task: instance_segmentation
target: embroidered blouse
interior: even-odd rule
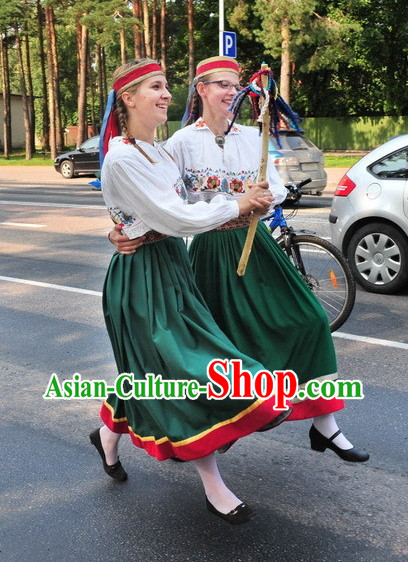
[[[204,201],[209,201],[218,194],[223,194],[226,199],[237,199],[246,189],[249,185],[256,182],[259,167],[261,151],[261,137],[257,128],[238,125],[234,125],[230,133],[226,136],[223,148],[219,147],[215,141],[215,136],[201,117],[193,124],[175,132],[165,145],[166,149],[174,156],[187,189],[189,202]],[[286,197],[287,192],[276,170],[271,157],[269,157],[267,169],[267,179],[269,183],[269,188],[275,199],[273,205],[281,203]]]
[[[105,157],[101,173],[101,180],[104,199],[114,221],[124,223],[123,232],[131,238],[141,236],[150,230],[154,230],[163,234],[178,237],[188,236],[215,228],[239,215],[239,209],[236,201],[228,201],[222,196],[214,198],[209,204],[203,201],[193,205],[187,205],[187,193],[178,168],[170,156],[158,145],[137,140],[136,144],[143,150],[140,151],[122,137],[115,137],[110,141],[109,150]]]

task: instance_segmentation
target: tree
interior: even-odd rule
[[[8,159],[10,156],[12,143],[11,120],[10,84],[10,71],[8,58],[7,35],[5,31],[4,35],[0,28],[0,55],[2,75],[2,83],[3,105],[3,113],[4,125],[3,129],[4,133],[4,148],[3,146],[4,157]]]
[[[45,5],[46,34],[48,75],[49,111],[50,121],[50,142],[51,158],[55,158],[58,152],[61,151],[64,144],[62,132],[59,87],[59,68],[57,48],[57,41],[55,27],[54,9],[52,5]]]
[[[160,27],[160,35],[161,57],[161,65],[165,73],[167,70],[167,66],[166,43],[166,0],[161,0],[161,4]]]
[[[78,85],[78,125],[77,146],[83,143],[88,137],[87,108],[87,90],[88,68],[88,30],[85,25],[79,24],[78,27],[78,46],[79,62]]]
[[[30,113],[27,92],[22,49],[21,35],[17,27],[15,28],[16,34],[16,41],[18,64],[20,79],[20,84],[22,100],[23,116],[25,131],[25,159],[32,159],[31,129]]]
[[[141,0],[132,0],[132,10],[135,21],[134,20],[133,28],[134,36],[133,34],[134,42],[134,47],[135,59],[143,58],[144,54],[143,43],[142,38],[141,25],[142,13]]]
[[[188,51],[189,57],[188,55],[189,84],[192,83],[195,75],[194,58],[194,11],[193,0],[188,0],[187,10],[188,14]]]
[[[47,93],[46,65],[44,49],[44,38],[43,33],[44,17],[43,8],[40,0],[36,0],[37,22],[38,44],[40,67],[41,84],[40,88],[41,94],[42,131],[41,139],[43,148],[46,152],[50,150],[49,137],[49,117]]]
[[[24,0],[24,4],[25,18],[23,24],[23,32],[22,36],[24,41],[25,55],[26,82],[27,84],[27,103],[28,109],[29,129],[27,133],[29,136],[30,150],[30,154],[35,153],[35,120],[34,95],[32,73],[32,68],[30,52],[29,24],[28,19],[31,15],[31,9],[34,6],[29,6],[28,0]]]
[[[147,0],[142,0],[143,19],[144,33],[144,50],[146,58],[151,58],[152,54],[151,52],[150,31],[149,13],[148,4]]]

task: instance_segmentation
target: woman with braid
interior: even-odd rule
[[[246,523],[254,516],[252,510],[229,490],[219,474],[214,454],[216,450],[249,433],[274,427],[287,417],[291,411],[274,410],[275,398],[209,400],[204,392],[192,398],[139,399],[132,394],[135,384],[144,382],[152,374],[161,377],[162,381],[196,381],[200,387],[208,387],[207,366],[214,358],[242,359],[242,368],[254,373],[265,369],[261,364],[237,350],[217,326],[196,287],[183,237],[213,229],[254,210],[265,212],[272,199],[266,189],[256,186],[238,201],[229,201],[221,196],[208,203],[184,204],[187,195],[177,167],[171,156],[154,141],[154,129],[165,121],[171,97],[164,74],[158,62],[145,59],[126,64],[116,70],[101,133],[101,145],[103,161],[101,178],[104,200],[112,217],[129,237],[144,236],[144,245],[133,255],[113,255],[103,289],[103,306],[106,323],[119,373],[125,375],[122,390],[127,396],[125,400],[114,394],[110,395],[100,410],[104,427],[91,433],[90,438],[102,458],[104,471],[118,482],[128,478],[117,456],[119,437],[127,432],[134,444],[159,460],[174,458],[194,462],[203,483],[208,510],[232,524]]]
[[[195,236],[190,248],[190,256],[197,284],[217,323],[239,349],[253,356],[270,370],[291,369],[297,374],[301,386],[314,378],[320,381],[337,379],[337,370],[335,352],[325,312],[262,223],[258,227],[250,259],[244,277],[237,276],[236,270],[246,237],[248,224],[232,222]],[[256,177],[259,165],[261,138],[256,128],[233,125],[228,135],[224,135],[229,125],[229,107],[239,87],[239,67],[237,61],[229,57],[214,57],[201,61],[197,66],[189,125],[175,133],[166,144],[166,148],[174,157],[188,190],[189,202],[210,201],[221,195],[228,201],[239,200]],[[368,453],[356,449],[346,438],[337,425],[334,412],[345,407],[342,399],[292,400],[293,411],[288,420],[314,418],[309,434],[312,449],[319,451],[330,449],[344,460],[352,462],[368,461]],[[270,158],[268,165],[267,179],[276,205],[285,199],[286,191]],[[109,237],[120,251],[132,253],[143,240],[132,243],[115,230]]]

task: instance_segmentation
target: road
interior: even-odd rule
[[[84,377],[113,379],[116,374],[110,343],[104,328],[100,293],[112,249],[105,236],[110,224],[99,193],[91,191],[87,177],[67,181],[47,168],[0,168],[0,334],[1,449],[0,464],[0,561],[163,561],[282,561],[309,562],[400,561],[408,559],[407,403],[408,381],[407,295],[379,296],[359,290],[353,315],[334,337],[341,377],[363,380],[365,400],[348,402],[347,409],[337,415],[345,434],[372,454],[369,462],[359,465],[344,463],[329,450],[324,454],[311,451],[308,442],[309,421],[286,423],[271,432],[254,434],[240,441],[219,460],[227,485],[257,509],[256,520],[236,529],[206,512],[200,483],[190,463],[157,462],[122,438],[120,455],[130,479],[120,486],[103,473],[97,454],[89,444],[88,433],[98,425],[98,401],[45,401],[42,396],[52,372],[69,379],[76,371]],[[328,237],[327,217],[338,170],[332,173],[329,189],[322,198],[303,197],[295,226],[312,230]]]

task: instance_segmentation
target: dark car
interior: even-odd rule
[[[82,173],[89,174],[98,172],[100,168],[99,161],[99,136],[95,136],[88,139],[80,145],[78,149],[60,155],[55,159],[54,164],[55,170],[61,173],[64,178],[70,179]]]
[[[279,134],[280,140],[282,147],[278,147],[277,141],[275,137],[271,135],[269,145],[269,153],[274,159],[274,163],[283,183],[293,182],[298,183],[309,177],[312,181],[302,188],[302,193],[312,195],[321,195],[327,183],[327,175],[324,169],[324,157],[322,151],[318,148],[301,132],[294,130],[290,130],[280,129]]]

